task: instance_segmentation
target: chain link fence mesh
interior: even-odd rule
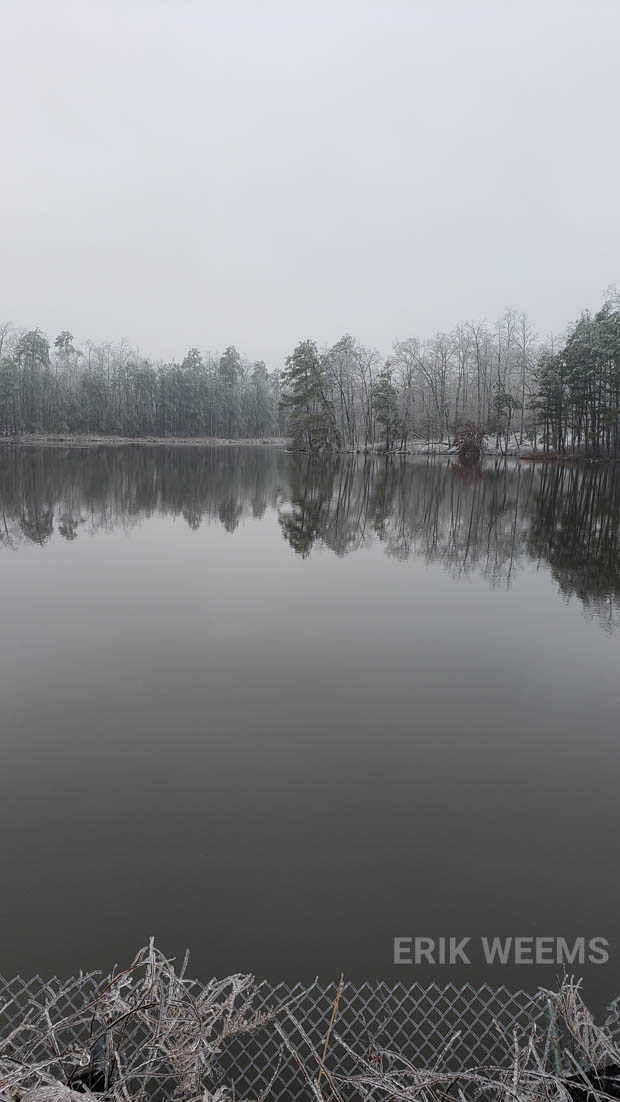
[[[347,982],[343,984],[325,1066],[334,1076],[352,1075],[356,1069],[356,1058],[382,1062],[384,1049],[400,1053],[417,1067],[430,1068],[440,1061],[443,1068],[457,1072],[485,1066],[503,1067],[509,1065],[515,1038],[523,1045],[534,1027],[541,1038],[553,1035],[558,1031],[545,995],[467,984],[461,987],[377,982],[356,984]],[[255,1032],[233,1038],[222,1051],[210,1087],[226,1086],[234,1091],[234,1099],[256,1099],[264,1095],[274,1102],[296,1102],[309,1097],[308,1083],[299,1065],[271,1022]],[[273,1012],[311,1075],[316,1077],[336,997],[337,985],[315,982],[309,985],[261,982],[256,989],[254,1009]],[[90,976],[71,981],[14,978],[10,980],[0,977],[0,1035],[5,1036],[32,1010],[47,1004],[54,1022],[87,1008],[107,980]],[[154,1070],[149,1097],[171,1097],[173,1085],[165,1066]],[[71,1025],[70,1034],[61,1039],[68,1045],[89,1046],[88,1013],[84,1014],[84,1025]],[[609,1007],[605,1027],[610,1036],[620,1041],[620,995]],[[557,1071],[565,1038],[547,1045],[550,1063]],[[192,988],[199,989],[199,981],[192,981]]]

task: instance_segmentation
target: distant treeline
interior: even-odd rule
[[[18,333],[9,325],[0,328],[0,433],[94,433],[136,436],[241,438],[291,434],[299,444],[310,449],[338,448],[355,450],[382,444],[389,450],[405,450],[420,439],[450,441],[458,428],[470,420],[501,441],[569,451],[619,455],[620,451],[620,297],[614,291],[595,315],[585,311],[562,340],[539,343],[527,315],[508,309],[495,326],[469,323],[425,341],[413,338],[397,342],[387,360],[349,335],[323,351],[312,340],[301,341],[287,359],[284,372],[268,371],[263,361],[249,362],[231,345],[219,358],[191,349],[181,362],[153,363],[136,354],[125,342],[75,346],[72,334],[63,330],[51,344],[39,329]]]
[[[0,433],[7,435],[38,432],[74,434],[87,433],[136,437],[147,436],[178,437],[207,436],[223,438],[260,437],[284,434],[287,418],[280,406],[280,382],[278,372],[269,372],[263,362],[248,363],[232,345],[219,358],[203,357],[197,349],[190,349],[181,363],[174,362],[155,364],[138,355],[127,343],[88,344],[77,348],[71,333],[63,330],[51,344],[39,328],[20,333],[7,325],[0,327]]]

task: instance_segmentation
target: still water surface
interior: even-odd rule
[[[471,473],[439,461],[316,461],[268,448],[130,448],[0,450],[0,540],[1,908],[0,973],[51,974],[123,963],[152,933],[170,955],[192,948],[190,972],[202,976],[244,970],[275,979],[348,977],[498,983],[527,988],[553,984],[557,968],[484,968],[475,944],[481,935],[604,936],[611,942],[611,964],[585,967],[586,993],[596,1006],[620,990],[618,839],[620,656],[620,477],[610,469],[495,464]],[[471,936],[475,960],[469,968],[394,968],[392,938],[415,934]]]

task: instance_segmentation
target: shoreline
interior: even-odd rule
[[[26,434],[18,436],[0,437],[0,447],[50,447],[73,448],[91,448],[103,446],[168,446],[177,447],[181,446],[202,447],[265,446],[287,449],[291,447],[291,439],[286,437],[243,438],[237,439],[206,437],[167,437],[149,436],[133,437],[91,434]]]
[[[134,437],[93,434],[59,434],[34,433],[12,436],[0,437],[0,448],[23,447],[42,447],[78,449],[90,449],[100,447],[153,446],[210,448],[217,447],[267,447],[307,454],[313,454],[308,448],[295,447],[291,437],[220,438],[216,437],[171,437],[149,436]],[[533,463],[558,464],[573,463],[596,464],[619,463],[620,457],[572,453],[560,454],[555,451],[534,450],[530,447],[524,450],[514,444],[506,450],[487,444],[480,458],[508,459]],[[456,450],[444,441],[421,441],[401,449],[395,449],[386,454],[384,446],[378,444],[353,448],[330,448],[317,450],[315,455],[362,455],[385,458],[388,454],[391,458],[411,456],[457,458]]]

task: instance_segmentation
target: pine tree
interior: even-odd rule
[[[400,423],[398,394],[392,378],[392,370],[389,364],[386,364],[379,373],[372,389],[372,398],[377,420],[383,427],[386,451],[390,451],[393,447],[395,438],[399,430]]]
[[[331,445],[340,446],[340,439],[333,407],[326,394],[325,366],[314,341],[308,340],[300,343],[286,361],[286,368],[281,377],[283,392],[280,404],[289,411],[289,431],[297,443],[315,449]]]

